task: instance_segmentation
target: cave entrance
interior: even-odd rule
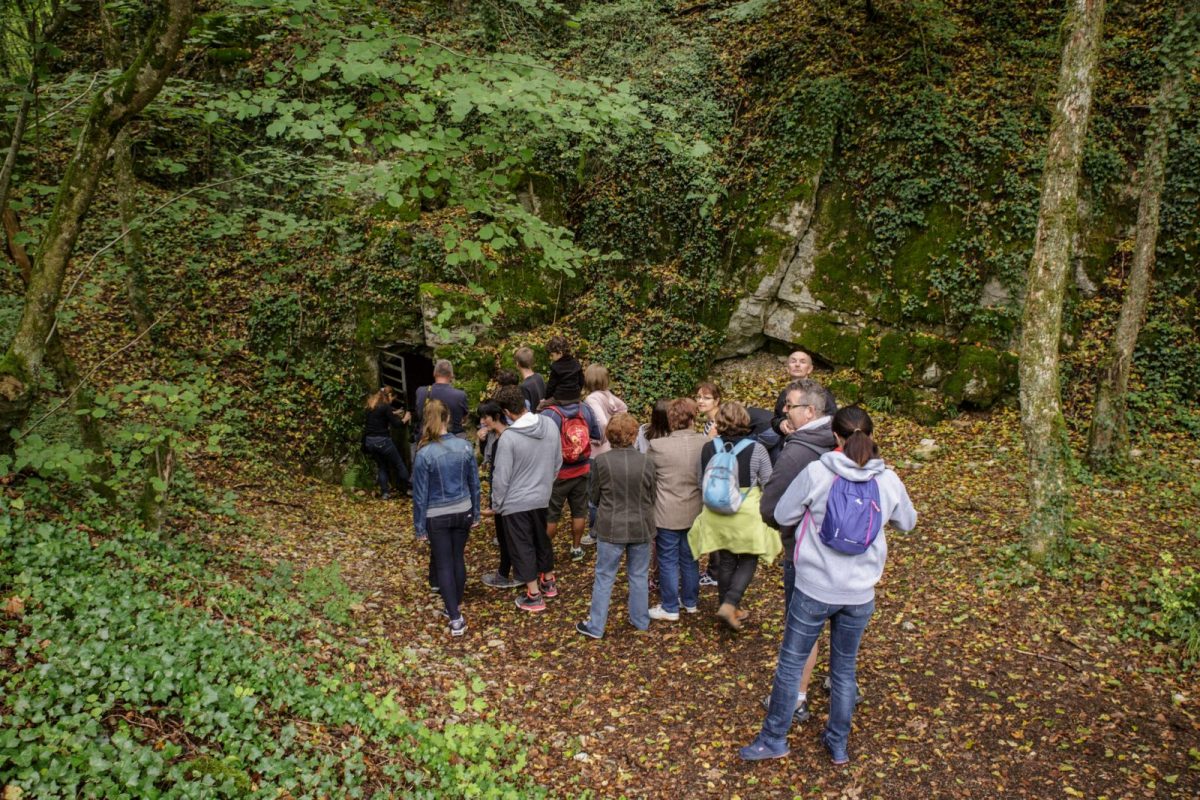
[[[433,361],[416,346],[408,343],[398,342],[380,348],[378,356],[378,366],[380,385],[391,387],[402,400],[404,407],[411,410],[415,405],[416,392],[419,387],[433,384]]]

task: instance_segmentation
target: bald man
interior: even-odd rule
[[[811,377],[814,367],[811,355],[803,350],[796,350],[789,355],[785,367],[788,375],[789,383]],[[787,391],[786,386],[779,394],[775,407],[772,428],[784,438],[794,432],[792,424],[785,413],[785,406],[787,399]],[[837,411],[838,407],[836,400],[828,388],[823,387],[825,395],[825,414],[831,416]]]

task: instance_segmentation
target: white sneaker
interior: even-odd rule
[[[596,539],[589,533],[585,533],[581,540],[581,546],[594,546],[596,543]]]
[[[687,606],[683,606],[684,611],[690,614],[698,613],[698,607],[694,606],[689,607]]]
[[[663,609],[661,605],[656,605],[648,610],[649,617],[653,620],[678,621],[679,617],[679,612],[670,612]]]

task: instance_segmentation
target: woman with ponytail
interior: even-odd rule
[[[831,628],[830,667],[831,690],[829,720],[820,738],[836,765],[849,763],[848,742],[856,692],[856,662],[859,645],[874,607],[874,587],[882,576],[887,556],[887,541],[882,527],[889,523],[902,532],[914,528],[917,515],[899,477],[883,463],[873,436],[873,424],[867,412],[856,406],[839,409],[831,424],[839,447],[808,466],[790,485],[776,507],[775,518],[783,525],[798,525],[794,557],[796,581],[778,661],[767,716],[755,741],[740,750],[741,758],[752,761],[788,756],[787,736],[796,702],[796,691],[805,662],[827,620]]]

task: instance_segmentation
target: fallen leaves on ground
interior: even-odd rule
[[[702,589],[700,612],[638,632],[627,623],[623,574],[614,589],[606,636],[599,642],[576,635],[573,625],[588,615],[594,550],[580,563],[568,562],[565,525],[557,541],[559,596],[538,616],[515,609],[512,592],[484,587],[479,577],[497,565],[491,524],[473,530],[468,548],[467,636],[451,639],[426,582],[427,549],[413,540],[409,501],[387,501],[302,478],[245,490],[240,508],[261,522],[262,531],[237,543],[244,549],[306,568],[338,562],[346,581],[362,598],[343,637],[363,655],[353,665],[355,677],[430,713],[430,724],[486,718],[512,723],[532,736],[527,769],[535,780],[564,796],[590,790],[602,797],[1194,797],[1200,794],[1200,730],[1194,673],[1178,671],[1176,648],[1120,637],[1122,595],[1159,565],[1159,552],[1194,557],[1200,498],[1179,470],[1179,485],[1150,486],[1099,479],[1077,489],[1076,537],[1090,553],[1065,579],[1013,578],[1002,551],[1020,540],[1024,459],[1014,412],[967,415],[927,428],[897,416],[875,414],[880,447],[907,484],[921,517],[915,532],[889,534],[889,562],[860,654],[859,679],[868,700],[855,712],[849,767],[832,767],[817,739],[827,708],[822,665],[809,688],[813,719],[791,731],[791,757],[748,766],[737,759],[737,747],[751,741],[763,719],[783,624],[780,569],[760,569],[746,597],[752,616],[740,635],[715,622],[715,589]],[[757,373],[743,366],[726,381],[733,397],[769,407],[783,381],[772,360],[762,360]],[[1191,444],[1166,437],[1154,459],[1197,465]],[[405,669],[373,667],[370,653],[386,647],[403,654]],[[469,697],[451,692],[477,677]]]

